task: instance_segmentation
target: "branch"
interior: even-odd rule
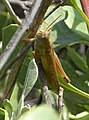
[[[16,23],[20,25],[22,22],[18,16],[16,15],[11,6],[8,0],[3,0],[3,2],[5,5],[8,11]]]
[[[30,15],[27,16],[22,23],[15,33],[14,35],[6,47],[6,48],[2,54],[1,53],[0,60],[0,69],[1,71],[4,65],[5,65],[8,60],[10,56],[14,50],[16,46],[19,42],[22,36],[26,31],[28,28],[29,26],[29,35],[30,39],[32,36],[33,38],[36,33],[40,24],[41,24],[42,19],[45,13],[51,2],[51,0],[36,0],[32,8]]]

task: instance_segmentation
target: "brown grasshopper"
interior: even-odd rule
[[[50,36],[49,31],[39,31],[41,32],[37,33],[36,37],[37,39],[34,46],[35,54],[35,56],[37,64],[42,63],[43,68],[47,78],[47,82],[50,88],[51,88],[58,93],[59,93],[59,88],[60,86],[58,81],[59,77],[58,79],[58,73],[59,71],[62,77],[63,77],[66,82],[70,82],[70,80],[68,76],[66,75],[65,71],[64,71],[59,59],[56,54],[54,50],[53,45],[50,40]]]

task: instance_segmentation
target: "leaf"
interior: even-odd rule
[[[52,24],[51,27],[52,28],[50,33],[50,37],[52,41],[53,42],[54,42],[55,47],[59,49],[59,47],[65,47],[67,45],[72,45],[78,43],[83,43],[84,38],[73,31],[68,27],[64,21],[66,18],[66,9],[65,11],[64,7],[59,7],[56,11],[51,14],[43,23],[41,27],[42,30],[45,30],[48,26],[49,25],[59,16],[60,16],[57,20],[57,21]],[[46,14],[53,8],[55,7],[53,6],[49,7],[49,8]],[[89,44],[89,43],[86,43],[87,41],[84,43],[88,44]]]
[[[79,9],[83,11],[82,6],[80,0],[75,0],[77,5],[79,8]]]
[[[79,7],[76,1],[77,0],[68,0],[71,2],[72,6],[74,6],[76,9],[82,16],[86,23],[87,23],[89,29],[89,20],[87,16],[85,14]]]
[[[42,105],[36,108],[31,111],[29,111],[25,113],[21,116],[19,120],[56,120],[60,119],[60,117],[56,111],[50,106],[46,105]],[[44,117],[43,118],[43,116],[44,116]]]
[[[89,38],[88,40],[89,36],[88,31],[86,23],[84,19],[78,11],[74,8],[70,6],[64,6],[63,9],[67,11],[67,18],[64,20],[67,26],[73,31],[77,34],[82,37],[87,41],[89,42]],[[88,21],[89,23],[89,20]]]
[[[30,107],[29,106],[25,106],[22,108],[21,115],[30,110]]]
[[[14,113],[11,119],[14,120],[16,120],[20,117],[22,109],[24,106],[24,95],[22,95],[22,96],[17,107],[17,108]]]
[[[88,83],[89,79],[89,74],[84,74],[84,73],[81,75],[79,75],[76,73],[76,69],[75,71],[74,68],[66,61],[62,60],[61,63],[62,61],[62,65],[66,73],[69,77],[71,81],[71,84],[80,89],[88,93],[89,93],[89,87],[88,89],[89,81]]]
[[[63,79],[59,78],[60,80],[60,84],[65,90],[64,96],[65,102],[68,108],[71,113],[75,114],[81,111],[84,111],[85,109],[83,105],[88,103],[89,99],[89,94],[79,89],[73,85],[69,83],[66,83]]]
[[[0,120],[9,120],[8,112],[5,110],[1,108],[0,109]]]
[[[8,13],[4,12],[3,12],[1,13],[0,14],[0,39],[1,41],[2,28],[6,26],[10,23],[11,23],[10,16]],[[0,4],[1,5],[1,2]],[[1,6],[0,7],[1,9]]]
[[[29,58],[27,57],[26,57],[20,70],[17,81],[16,82],[15,86],[12,92],[10,100],[12,104],[13,110],[16,110],[17,107],[20,99],[22,95],[22,92],[25,79],[26,75],[29,62]]]
[[[81,112],[85,110],[89,110],[87,109],[89,106],[88,107],[89,102],[89,98],[84,97],[81,95],[79,94],[81,93],[76,93],[72,91],[67,88],[63,88],[65,89],[64,92],[64,96],[65,104],[66,104],[69,111],[73,114],[79,114],[77,113]],[[88,74],[78,75],[78,73],[74,69],[67,61],[63,60],[61,60],[62,65],[66,73],[69,77],[71,80],[71,84],[80,90],[85,91],[83,92],[89,93],[89,81],[88,83],[89,79],[89,75]]]
[[[35,62],[35,59],[32,59],[28,66],[28,68],[25,80],[23,88],[23,93],[22,94],[26,97],[31,90],[35,84],[37,80],[38,76],[38,68]]]
[[[82,112],[73,117],[71,117],[71,120],[89,120],[89,113],[85,111],[86,112]]]
[[[3,103],[3,105],[5,109],[8,113],[9,114],[9,118],[11,118],[12,114],[13,111],[12,106],[9,100],[7,99],[5,99]]]
[[[60,83],[62,87],[67,89],[73,92],[85,97],[89,99],[89,94],[80,90],[74,86],[69,83],[66,83],[63,79],[59,79],[61,80]]]
[[[52,28],[53,25],[55,25],[58,22],[62,20],[65,18],[65,11],[62,9],[62,7],[59,7],[58,9],[55,10],[55,12],[52,13],[51,15],[44,21],[42,25],[41,28],[40,28],[41,30],[45,30],[46,28],[48,28],[49,25],[51,24],[53,21],[55,21],[50,27]],[[55,6],[50,6],[47,11],[45,15],[47,15]],[[58,19],[55,21],[56,18],[58,18]],[[59,17],[59,18],[58,17]]]
[[[83,71],[87,73],[88,73],[88,67],[85,61],[84,60],[73,48],[67,47],[68,53],[69,56],[78,67]]]
[[[6,46],[12,37],[16,30],[17,30],[18,26],[17,24],[10,24],[12,25],[8,25],[8,26],[3,28],[2,33],[2,42],[3,50],[4,50]]]
[[[11,39],[18,27],[18,25],[16,24],[11,24],[7,26],[2,29],[2,52],[4,50]],[[22,45],[21,42],[23,41],[19,42],[19,43],[16,47],[13,53],[11,54],[7,64],[8,64],[12,61],[11,60],[15,58],[18,52],[22,47],[20,46]],[[3,68],[2,71],[3,73]]]
[[[63,47],[76,44],[77,43],[81,43],[82,41],[82,40],[81,36],[78,35],[69,29],[65,23],[63,19],[62,21],[59,22],[54,25],[51,31],[50,37],[51,39],[54,43],[54,44],[56,47],[56,49],[58,45],[58,50],[60,46],[60,48]]]
[[[83,96],[87,98],[89,98],[89,94],[85,92],[82,91],[73,85],[64,81],[64,80],[60,75],[59,73],[59,82],[62,86],[63,87],[66,89],[67,89],[78,94]],[[77,82],[76,80],[75,82]],[[67,63],[66,62],[66,64],[67,64]],[[70,71],[71,73],[71,70]],[[70,79],[71,79],[71,78],[70,77]]]

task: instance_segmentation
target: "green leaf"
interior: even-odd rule
[[[9,42],[16,31],[18,27],[18,25],[16,24],[11,24],[3,28],[2,33],[2,52],[4,50]],[[21,45],[22,40],[20,43],[19,41],[19,43],[16,47],[13,53],[11,54],[7,64],[9,64],[10,63],[12,59],[14,59],[18,52],[21,48],[22,43]],[[2,71],[3,73],[3,70]]]
[[[10,101],[11,101],[13,108],[13,110],[16,110],[17,107],[20,99],[22,95],[23,87],[26,75],[29,62],[29,58],[27,57],[26,57],[20,70],[17,81],[16,82],[15,86],[11,95]]]
[[[63,88],[64,86],[64,88],[69,90],[80,95],[85,97],[89,99],[89,94],[85,92],[84,92],[76,87],[76,86],[73,85],[64,81],[64,80],[59,73],[59,85],[60,83]],[[77,82],[76,80],[75,82]],[[71,70],[70,71],[71,73]],[[71,78],[70,79],[71,81]]]
[[[89,74],[84,74],[84,73],[78,77],[77,87],[78,86],[79,86],[79,90],[80,89],[88,93],[89,93]]]
[[[88,73],[88,67],[85,61],[84,60],[73,48],[67,47],[68,53],[69,56],[78,67],[83,71],[87,73]]]
[[[70,63],[64,60],[61,60],[62,65],[64,69],[64,70],[71,80],[71,84],[82,90],[86,91],[84,92],[89,92],[88,88],[89,90],[88,86],[88,82],[85,81],[89,81],[89,74],[83,74],[85,73],[78,74],[78,71],[75,70]]]
[[[74,6],[76,9],[82,16],[86,23],[87,23],[89,29],[89,20],[87,16],[85,14],[80,8],[76,1],[77,0],[68,0],[71,2],[72,6]]]
[[[2,29],[2,28],[9,24],[11,21],[10,22],[10,17],[9,13],[3,12],[1,13],[0,14],[0,39],[1,41]],[[0,4],[1,6],[1,2]]]
[[[89,38],[88,40],[89,36],[88,31],[86,23],[84,19],[78,11],[74,8],[70,6],[64,6],[63,9],[67,11],[67,15],[68,14],[66,19],[64,20],[67,26],[77,34],[82,37],[87,41],[89,42]],[[88,21],[89,23],[89,20]]]
[[[24,106],[24,95],[22,95],[22,96],[17,107],[17,108],[14,113],[12,117],[12,120],[16,120],[20,117],[22,109]]]
[[[11,118],[12,114],[13,111],[12,106],[9,100],[7,99],[5,99],[3,103],[3,105],[5,109],[8,113],[10,118]]]
[[[79,35],[70,29],[69,28],[64,21],[66,18],[66,10],[64,10],[64,7],[59,7],[56,11],[51,14],[43,23],[41,27],[42,30],[45,30],[48,26],[49,25],[59,16],[61,16],[57,19],[58,20],[54,22],[51,26],[52,29],[50,33],[50,37],[52,41],[53,43],[54,41],[54,43],[57,49],[58,48],[59,50],[59,46],[61,47],[65,47],[67,45],[72,45],[78,43],[83,43],[84,38],[81,38],[83,37]],[[53,8],[55,7],[53,6],[49,7],[49,8],[46,14]],[[44,23],[46,22],[47,24]],[[87,44],[86,41],[85,43]]]
[[[4,50],[6,46],[12,37],[16,30],[17,30],[18,26],[17,24],[12,24],[8,26],[3,28],[2,33],[2,42],[3,50]]]
[[[71,120],[89,120],[89,113],[85,111],[86,112],[82,112],[73,117],[71,117]]]
[[[53,44],[57,46],[55,47],[59,49],[60,46],[60,48],[63,47],[73,45],[77,43],[81,43],[82,41],[82,37],[78,35],[69,29],[65,23],[63,19],[62,21],[59,22],[54,25],[51,31],[50,36],[51,40],[55,43]]]
[[[88,107],[89,102],[89,98],[85,97],[84,98],[81,94],[80,96],[80,93],[76,93],[72,91],[67,88],[63,88],[65,89],[64,92],[64,97],[65,103],[69,111],[73,114],[78,114],[78,113],[89,109],[87,109],[89,106]],[[80,73],[78,76],[78,74],[74,68],[66,61],[65,60],[61,60],[62,65],[66,73],[69,77],[71,81],[71,84],[80,90],[85,91],[83,92],[89,93],[89,81],[88,83],[89,79],[89,75],[87,74],[83,74],[82,72],[82,76]]]
[[[46,105],[42,105],[32,110],[25,113],[21,116],[19,120],[56,120],[60,119],[60,117],[56,111],[50,106]]]
[[[61,84],[61,86],[73,92],[85,97],[89,99],[89,94],[80,90],[74,86],[69,83],[66,83],[62,78],[60,82]]]
[[[30,107],[29,106],[25,106],[22,108],[21,115],[30,110]]]
[[[82,8],[80,0],[75,0],[77,5],[78,5],[78,6],[82,11]],[[66,4],[71,5],[69,6],[74,6],[73,3],[75,1],[71,2],[71,0],[66,0]]]
[[[61,6],[60,8],[56,9],[55,12],[52,13],[45,21],[45,23],[44,21],[40,29],[42,30],[46,30],[44,29],[48,28],[48,27],[54,20],[55,22],[49,27],[53,28],[51,27],[56,24],[58,22],[64,19],[65,17],[65,12],[62,8]],[[56,6],[50,6],[47,11],[46,14],[47,14]],[[58,19],[56,21],[55,20],[57,17]],[[59,17],[60,18],[58,18],[58,17]]]
[[[21,99],[18,97],[22,97],[19,95],[21,94],[20,91],[20,86],[16,83],[12,93],[11,95],[10,102],[12,103],[13,111],[16,110],[17,107],[19,103],[19,99]]]
[[[79,9],[83,11],[82,6],[80,0],[75,0],[77,5],[79,8]]]
[[[0,109],[0,120],[9,120],[8,112],[5,110],[1,108]]]
[[[89,94],[79,89],[75,86],[70,83],[66,83],[62,77],[60,75],[59,77],[59,81],[60,79],[59,83],[61,86],[62,87],[65,89],[65,93],[64,96],[65,102],[67,106],[71,112],[71,113],[76,114],[76,112],[78,112],[86,109],[82,106],[85,104],[87,104],[86,101],[86,100],[89,101]],[[82,102],[83,104],[81,104]],[[79,100],[81,101],[78,101]]]
[[[25,80],[23,88],[23,93],[22,94],[26,97],[31,90],[35,84],[37,80],[38,76],[38,68],[35,62],[35,59],[32,59],[28,66],[28,68]]]

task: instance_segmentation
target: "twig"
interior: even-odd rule
[[[42,89],[42,91],[43,95],[42,93],[44,100],[45,98],[46,103],[50,105],[51,105],[51,102],[48,91],[48,87],[46,81],[46,77],[43,69],[42,64],[38,64],[39,74],[39,78],[41,83]]]
[[[10,14],[16,23],[20,25],[22,22],[20,18],[16,15],[11,6],[8,0],[3,0],[3,2],[5,5]]]
[[[31,36],[33,37],[37,31],[38,28],[41,23],[41,21],[47,9],[51,2],[51,0],[48,1],[44,0],[36,0],[32,8],[30,15],[27,15],[29,16],[25,18],[25,19],[17,30],[12,38],[8,44],[6,48],[2,54],[1,53],[0,60],[0,71],[1,71],[3,67],[6,63],[8,60],[10,56],[14,50],[16,46],[19,42],[22,36],[28,28],[29,26],[29,34],[30,32],[29,36],[31,37]],[[40,23],[37,25],[37,24],[39,20]],[[43,8],[44,6],[44,10]]]
[[[63,88],[60,87],[59,90],[59,94],[58,98],[59,96],[58,101],[58,108],[59,112],[61,112],[63,107]]]

